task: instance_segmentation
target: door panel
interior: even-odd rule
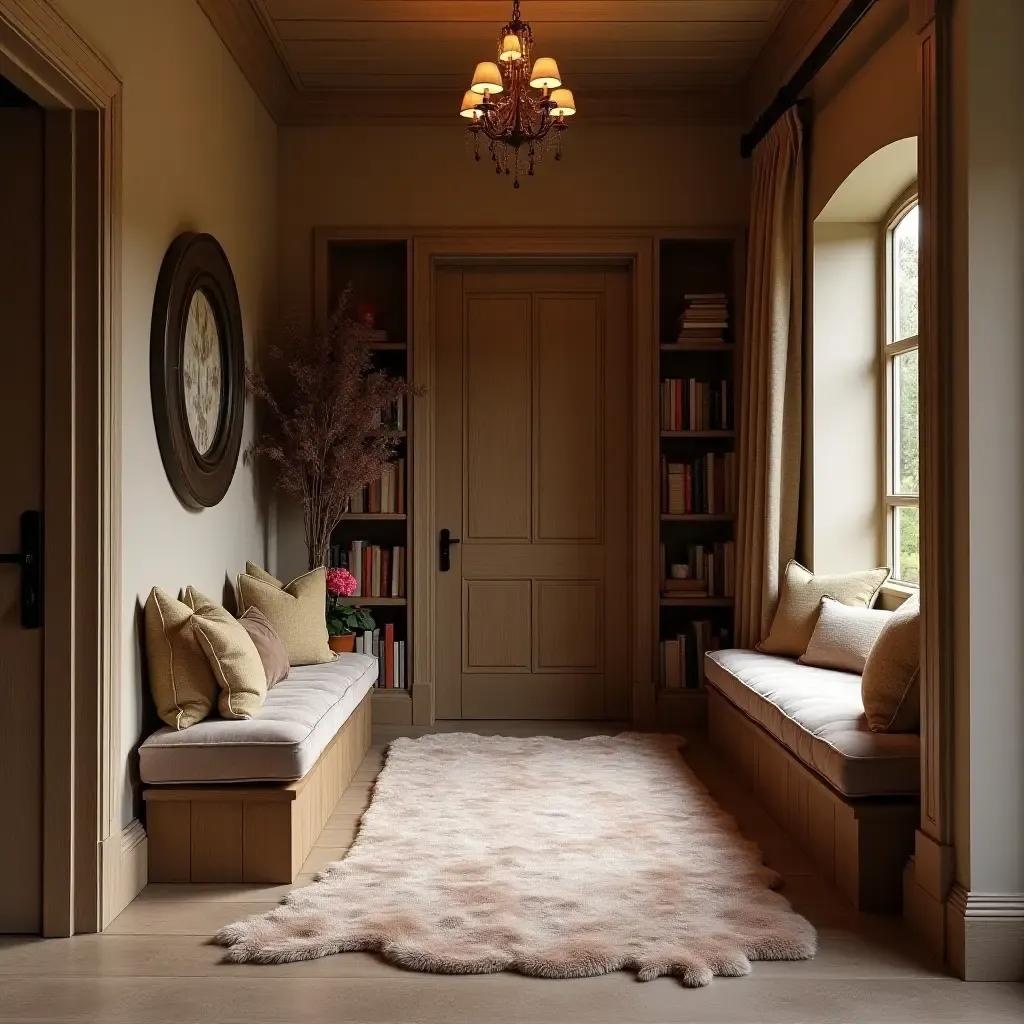
[[[441,268],[435,283],[437,524],[462,540],[452,551],[451,572],[437,574],[437,715],[441,718],[615,718],[626,716],[627,648],[621,602],[627,578],[629,342],[631,321],[628,271],[604,268],[493,268],[479,269]]]
[[[36,108],[14,109],[0,109],[0,281],[0,437],[4,438],[0,495],[0,552],[16,552],[20,545],[19,517],[23,510],[42,508],[43,340],[43,112]],[[6,826],[0,830],[0,933],[37,933],[41,932],[42,882],[42,630],[24,630],[20,624],[20,567],[0,564],[0,780],[0,820]]]

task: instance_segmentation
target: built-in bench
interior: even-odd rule
[[[230,721],[214,717],[180,731],[164,727],[148,738],[140,749],[140,774],[144,783],[150,882],[255,882],[286,883],[294,880],[326,822],[369,748],[371,737],[371,696],[377,676],[377,660],[349,653],[328,664],[292,668],[288,677],[269,690],[259,714],[250,720]]]
[[[871,733],[864,715],[859,675],[801,665],[791,660],[746,650],[709,652],[704,663],[709,695],[709,729],[712,743],[725,754],[776,819],[785,827],[830,881],[860,910],[895,912],[901,907],[903,870],[912,851],[919,820],[920,740],[916,734]]]

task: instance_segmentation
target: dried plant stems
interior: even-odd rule
[[[358,489],[380,478],[386,465],[392,461],[401,435],[393,426],[379,425],[392,407],[418,391],[404,381],[373,368],[367,332],[348,316],[350,289],[346,291],[336,310],[309,333],[289,325],[282,345],[269,348],[267,367],[247,370],[246,386],[265,412],[258,435],[248,449],[248,455],[270,467],[275,488],[297,501],[303,512],[305,536],[310,569],[327,563],[331,535],[344,513],[349,497]]]

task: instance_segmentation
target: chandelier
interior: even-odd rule
[[[557,64],[553,58],[538,58],[529,71],[533,37],[531,26],[520,19],[520,0],[513,0],[512,18],[499,34],[498,63],[482,62],[477,65],[470,90],[464,94],[460,114],[471,121],[468,130],[473,141],[475,159],[480,162],[482,138],[498,174],[515,172],[514,187],[518,189],[520,168],[525,166],[529,176],[533,176],[536,163],[553,141],[556,161],[561,159],[561,137],[567,127],[566,118],[576,113],[574,99],[570,90],[563,88]]]

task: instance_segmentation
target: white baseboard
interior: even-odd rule
[[[946,905],[946,942],[948,963],[958,976],[969,981],[1024,981],[1024,893],[996,894],[969,892],[959,885],[954,885]]]
[[[103,907],[101,928],[106,928],[132,901],[146,885],[148,880],[148,843],[144,827],[138,819],[133,819],[121,832],[113,834],[102,843],[101,850],[103,881]]]

